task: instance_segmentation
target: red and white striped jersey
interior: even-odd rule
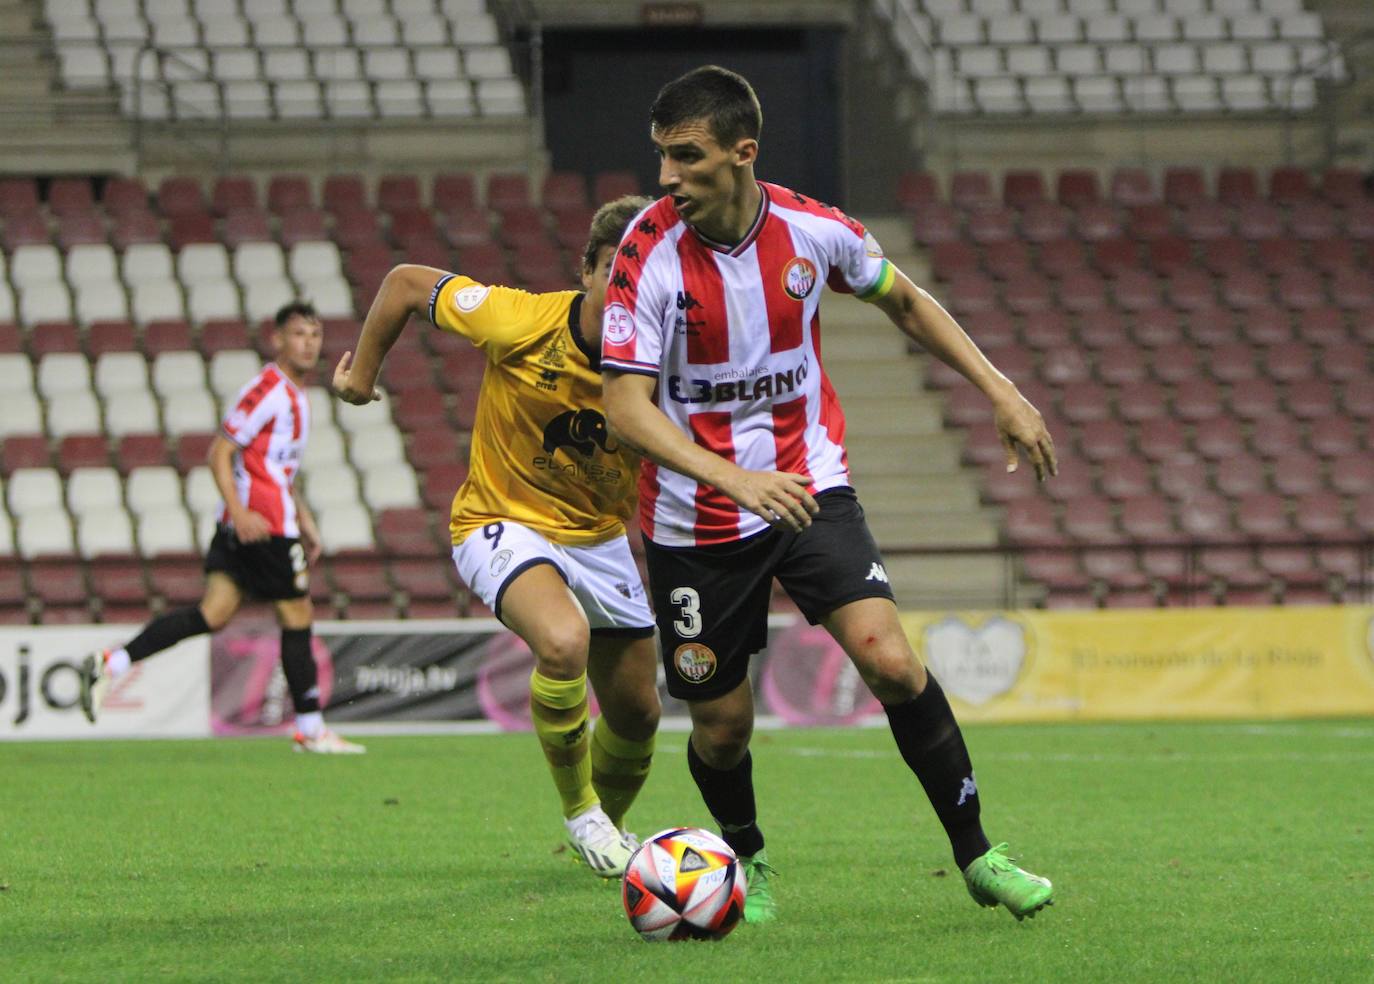
[[[761,183],[761,208],[747,236],[735,247],[713,242],[682,222],[667,197],[646,208],[627,230],[612,270],[603,323],[603,368],[657,377],[657,406],[697,443],[747,469],[791,471],[811,476],[813,493],[849,484],[842,409],[820,363],[819,307],[822,285],[869,300],[888,292],[896,275],[871,234],[842,212],[779,186]],[[644,460],[640,482],[643,535],[662,546],[685,546],[729,542],[764,530],[767,524],[715,489]]]
[[[232,409],[221,424],[224,434],[240,448],[234,462],[234,480],[240,501],[250,509],[263,515],[270,523],[272,536],[300,537],[292,486],[299,467],[310,424],[310,409],[307,397],[276,364],[268,365],[241,390]],[[229,523],[227,508],[221,505],[219,519],[221,523]]]

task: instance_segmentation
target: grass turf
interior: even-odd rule
[[[1367,849],[1374,812],[1374,724],[1363,721],[1272,724],[973,727],[967,729],[991,837],[1008,839],[1027,867],[1056,881],[1059,904],[1026,923],[973,905],[952,865],[940,826],[883,730],[786,731],[755,736],[755,775],[782,916],[776,924],[741,928],[720,944],[647,945],[639,941],[621,915],[618,888],[574,865],[562,845],[556,802],[532,736],[372,738],[367,757],[293,756],[284,740],[11,744],[0,749],[0,980],[15,981],[279,980],[738,981],[1374,981],[1374,863]],[[630,819],[643,835],[673,824],[709,824],[684,764],[684,735],[663,734],[656,769]]]

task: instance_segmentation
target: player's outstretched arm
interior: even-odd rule
[[[918,287],[900,271],[896,271],[892,289],[872,302],[886,313],[897,327],[927,350],[961,373],[988,396],[993,406],[996,425],[1007,455],[1007,471],[1015,471],[1018,461],[1018,448],[1031,461],[1039,481],[1057,473],[1057,462],[1053,440],[1038,410],[1020,394],[1013,383],[988,360],[957,322],[929,293]]]
[[[774,525],[798,531],[809,525],[819,506],[806,489],[811,483],[811,477],[789,472],[746,470],[693,442],[666,417],[652,400],[657,380],[649,375],[603,371],[603,397],[609,426],[619,439],[660,465],[717,488],[737,504]]]
[[[426,313],[433,288],[446,273],[435,268],[411,264],[402,264],[393,268],[384,279],[366,317],[355,352],[345,352],[336,367],[333,378],[333,390],[339,398],[351,404],[361,405],[381,398],[375,384],[384,358],[394,344],[412,315]]]

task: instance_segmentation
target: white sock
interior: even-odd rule
[[[113,679],[120,677],[131,668],[131,660],[125,648],[119,648],[109,652],[105,665],[105,669]]]
[[[296,716],[296,729],[307,738],[317,738],[324,729],[324,723],[321,711],[301,713]]]

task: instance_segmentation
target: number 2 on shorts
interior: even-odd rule
[[[686,587],[672,589],[669,600],[680,608],[680,617],[673,622],[674,629],[680,638],[694,638],[699,635],[702,629],[699,594],[694,588]]]

